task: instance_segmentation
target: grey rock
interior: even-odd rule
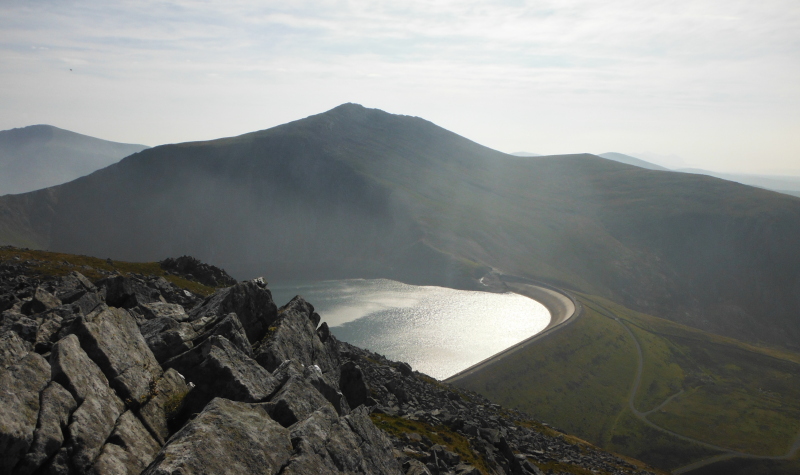
[[[185,323],[179,322],[169,317],[157,317],[143,323],[140,327],[141,333],[150,349],[159,363],[162,363],[171,358],[187,351],[194,347],[192,339],[196,337],[196,333],[189,324]]]
[[[251,281],[243,282],[217,292],[207,299],[198,307],[190,312],[190,317],[192,321],[215,315],[220,316],[235,312],[244,329],[250,343],[260,341],[277,317],[277,308],[274,303],[270,291]]]
[[[69,438],[68,449],[73,464],[80,473],[84,473],[89,467],[113,429],[117,419],[124,412],[124,405],[109,386],[107,378],[100,369],[81,348],[77,336],[69,335],[56,343],[53,347],[50,359],[53,380],[66,387],[80,406],[73,414],[68,430]]]
[[[15,475],[27,475],[32,473],[57,452],[64,442],[64,432],[68,425],[70,416],[78,406],[71,394],[62,386],[52,380],[41,394],[41,408],[39,412],[38,421],[33,440],[29,450],[22,460],[18,463],[14,472]]]
[[[535,475],[544,475],[544,472],[535,465],[528,460],[526,460],[522,462],[522,468],[523,468],[529,473]]]
[[[197,386],[189,395],[192,407],[201,407],[214,397],[222,397],[236,401],[251,402],[263,401],[276,391],[279,385],[278,381],[267,371],[223,337],[214,335],[198,347],[165,362],[165,366],[174,368]]]
[[[37,287],[34,292],[31,300],[27,304],[23,306],[24,312],[28,314],[37,314],[53,308],[61,306],[62,302],[56,297],[40,287]]]
[[[16,332],[9,332],[0,335],[0,371],[14,364],[30,352],[32,349],[30,342],[24,341]]]
[[[318,337],[323,344],[327,342],[331,336],[331,333],[327,322],[322,322],[319,326],[316,331]]]
[[[122,405],[90,395],[84,400],[73,414],[68,429],[68,440],[66,445],[71,454],[71,464],[79,474],[87,473],[115,426],[117,420],[124,410]]]
[[[281,308],[278,321],[273,324],[274,331],[267,335],[265,339],[259,343],[254,352],[256,361],[272,372],[285,360],[290,359],[306,366],[317,364],[325,374],[338,369],[338,355],[322,342],[316,331],[320,316],[314,311],[313,306],[298,296],[291,300],[288,304]]]
[[[78,299],[70,304],[76,311],[76,313],[84,314],[88,314],[96,310],[101,306],[105,306],[105,298],[97,292],[87,292]]]
[[[41,469],[37,471],[37,475],[71,475],[74,473],[70,464],[70,450],[66,447],[62,447],[57,451],[55,456],[46,462]]]
[[[178,258],[169,258],[160,262],[161,267],[164,269],[180,275],[191,276],[199,282],[212,287],[237,284],[235,280],[222,269],[202,262],[197,259],[190,256],[182,256]]]
[[[386,434],[375,426],[370,419],[366,408],[362,407],[354,410],[347,416],[343,418],[347,423],[351,430],[360,440],[362,465],[366,468],[365,473],[399,473],[399,466],[393,456],[392,445]]]
[[[277,474],[289,459],[292,449],[288,431],[270,418],[263,408],[255,405],[217,398],[211,401],[199,415],[171,438],[158,454],[153,462],[143,473],[147,475],[232,473],[241,474]]]
[[[291,377],[302,377],[305,370],[305,368],[291,360],[285,360],[271,375],[282,385],[286,383]]]
[[[452,466],[456,465],[460,463],[460,456],[453,452],[449,451],[443,446],[437,444],[430,447],[431,454],[435,456],[437,460],[441,460],[448,466]]]
[[[288,427],[307,417],[321,407],[330,405],[327,399],[308,382],[302,377],[291,377],[263,407],[272,418],[283,426]]]
[[[238,317],[235,313],[230,313],[218,322],[211,330],[209,336],[217,335],[225,338],[238,349],[242,352],[251,357],[253,356],[252,349],[243,326]]]
[[[401,467],[394,457],[391,443],[382,431],[374,426],[363,408],[356,409],[350,415],[340,418],[330,405],[325,405],[292,427],[291,435],[296,454],[283,472],[284,474],[325,473],[390,474],[402,474]]]
[[[50,374],[50,368],[46,360],[36,353],[31,352],[23,356],[14,364],[6,368],[0,368],[0,473],[10,473],[12,469],[26,453],[32,442],[40,408],[40,393],[48,383]]]
[[[129,309],[138,306],[163,300],[159,291],[150,287],[143,281],[136,278],[119,276],[115,276],[100,280],[96,286],[105,288],[105,299],[108,306],[117,307]]]
[[[405,475],[431,475],[430,470],[426,466],[426,465],[419,461],[414,459],[410,459],[406,467]],[[480,472],[477,473],[480,475]]]
[[[397,399],[401,403],[409,401],[409,395],[402,380],[396,378],[389,381],[384,385]]]
[[[55,295],[63,304],[69,304],[74,302],[90,291],[95,291],[96,287],[81,273],[74,271],[66,276],[61,277],[55,287]]]
[[[339,387],[351,408],[357,407],[363,404],[367,403],[370,393],[363,372],[360,367],[351,361],[347,361],[341,367]]]
[[[471,465],[467,464],[458,464],[455,468],[456,475],[482,475],[481,471],[475,467]]]
[[[38,324],[35,320],[12,310],[10,310],[2,313],[2,324],[0,324],[0,334],[15,333],[22,339],[30,343],[35,343]]]
[[[188,321],[189,316],[185,311],[184,307],[178,304],[159,302],[146,303],[139,306],[144,317],[149,320],[157,318],[167,317],[178,322]]]
[[[399,370],[402,375],[407,377],[412,376],[413,372],[413,370],[411,366],[407,363],[403,362],[399,362],[397,365],[397,369]]]
[[[340,416],[348,414],[350,409],[342,393],[335,384],[330,381],[322,372],[318,365],[310,365],[305,368],[303,374],[304,379],[330,402]]]
[[[49,351],[57,340],[57,336],[63,325],[64,321],[74,317],[74,311],[68,306],[62,306],[50,310],[40,315],[41,319],[37,329],[34,346],[37,352],[42,353]]]
[[[168,369],[157,383],[155,389],[155,395],[144,405],[139,410],[139,414],[143,422],[155,436],[159,444],[163,445],[169,435],[168,421],[176,415],[190,389],[181,375],[173,369]]]
[[[9,293],[0,294],[0,312],[3,312],[11,308],[19,301],[14,294],[9,292]]]
[[[340,419],[330,405],[325,405],[292,427],[291,436],[296,453],[282,473],[286,475],[295,475],[311,473],[398,474],[403,472],[393,454],[391,443],[381,431],[375,427],[363,409],[359,409],[347,416]]]
[[[93,465],[90,473],[99,475],[122,474],[138,475],[150,464],[161,447],[131,411],[126,411],[118,420],[114,429]]]
[[[135,407],[145,402],[151,397],[154,384],[160,377],[163,371],[141,334],[135,320],[125,309],[108,308],[77,319],[77,334],[85,351],[99,366],[119,395]]]

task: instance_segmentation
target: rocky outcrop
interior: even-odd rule
[[[48,363],[41,355],[30,352],[17,360],[14,364],[0,372],[0,439],[0,472],[7,473],[24,457],[33,442],[40,406],[40,393],[48,385],[50,369]]]
[[[290,458],[292,447],[289,431],[270,418],[262,406],[218,398],[211,401],[199,415],[171,438],[170,442],[159,452],[151,466],[145,471],[146,475],[196,474],[219,473],[277,474]]]
[[[196,280],[205,285],[212,287],[218,287],[235,285],[237,281],[222,269],[202,262],[194,257],[188,256],[183,256],[176,258],[169,258],[160,262],[161,268],[169,272],[192,280]]]
[[[636,468],[613,456],[513,422],[522,414],[502,410],[476,395],[452,388],[413,371],[411,367],[337,341],[310,304],[298,296],[278,310],[262,279],[238,283],[201,300],[156,277],[116,275],[93,283],[77,272],[58,278],[34,279],[8,273],[8,265],[0,283],[2,311],[0,327],[0,472],[14,475],[47,474],[73,475],[206,473],[407,475],[412,474],[540,474],[538,464],[568,461],[583,470],[636,474]]]
[[[282,307],[278,313],[277,322],[257,345],[254,352],[256,361],[269,370],[275,370],[283,361],[290,360],[295,361],[303,365],[317,364],[324,373],[333,373],[338,375],[339,363],[335,340],[327,338],[328,332],[323,333],[324,342],[317,330],[321,318],[314,310],[313,306],[298,296]]]

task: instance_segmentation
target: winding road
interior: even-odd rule
[[[638,364],[637,373],[629,395],[628,402],[629,408],[635,416],[648,426],[682,440],[710,449],[722,452],[718,455],[697,461],[672,471],[676,475],[680,475],[713,463],[734,458],[740,458],[770,460],[790,460],[800,449],[800,433],[796,438],[786,454],[781,456],[764,456],[737,451],[691,438],[661,427],[648,420],[646,416],[665,406],[675,398],[682,394],[683,390],[669,397],[657,407],[647,412],[641,412],[636,409],[634,401],[640,385],[643,371],[644,359],[642,348],[640,343],[629,327],[620,319],[602,305],[591,299],[586,299],[592,302],[591,308],[603,316],[613,320],[623,327],[635,344],[638,354]]]
[[[509,290],[539,301],[551,312],[551,321],[544,330],[448,378],[444,382],[453,383],[466,376],[483,369],[517,352],[563,328],[568,324],[576,320],[583,312],[583,307],[580,301],[563,290],[544,283],[511,276],[500,276],[497,280],[504,290]],[[675,469],[671,473],[678,475],[721,461],[736,458],[772,460],[788,460],[793,458],[800,449],[800,433],[785,455],[777,456],[765,456],[741,452],[685,436],[657,425],[647,419],[648,415],[658,411],[683,394],[684,390],[670,396],[656,407],[643,413],[637,409],[634,402],[641,383],[644,365],[644,357],[642,347],[632,330],[622,320],[601,304],[589,298],[585,299],[592,303],[587,305],[601,315],[614,321],[622,327],[631,338],[637,350],[638,358],[637,372],[628,397],[628,406],[632,413],[647,426],[681,440],[722,453]]]

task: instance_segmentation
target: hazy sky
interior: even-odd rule
[[[321,112],[348,101],[393,112],[423,117],[480,143],[505,152],[569,153],[617,151],[672,164],[735,172],[800,173],[800,0],[793,0],[583,1],[290,1],[78,1],[0,0],[0,130],[43,122],[109,140],[153,145],[242,134]]]

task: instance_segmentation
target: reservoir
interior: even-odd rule
[[[269,287],[276,303],[279,307],[298,294],[312,304],[338,339],[383,355],[390,359],[409,363],[414,369],[439,379],[444,379],[505,349],[543,330],[550,323],[550,313],[543,305],[527,297],[512,293],[503,294],[460,290],[430,286],[415,286],[384,279],[353,279],[289,284]]]

